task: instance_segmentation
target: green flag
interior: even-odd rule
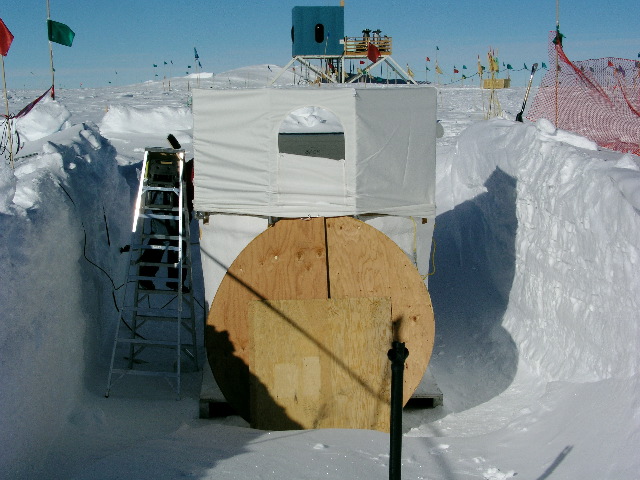
[[[75,34],[68,26],[62,23],[47,19],[48,33],[48,37],[50,41],[63,45],[71,47]]]

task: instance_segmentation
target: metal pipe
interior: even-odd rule
[[[402,431],[403,385],[403,377],[405,361],[409,354],[404,342],[393,341],[392,347],[388,352],[388,357],[391,362],[392,376],[391,374],[390,443],[389,474],[389,480],[401,480]]]

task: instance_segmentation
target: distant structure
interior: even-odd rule
[[[490,90],[499,89],[510,88],[510,78],[498,78],[498,73],[500,69],[496,51],[490,49],[488,53],[488,58],[490,77],[482,80],[482,88],[485,89],[492,89]],[[482,78],[482,71],[481,73],[481,80]]]
[[[271,82],[272,84],[288,69],[297,62],[305,68],[313,72],[320,81],[328,83],[353,83],[371,75],[371,71],[375,66],[385,63],[400,78],[407,83],[417,84],[413,77],[392,59],[392,38],[382,34],[381,30],[364,29],[359,37],[347,37],[344,33],[344,1],[341,6],[309,7],[296,6],[292,10],[292,59]],[[356,72],[347,72],[353,69],[353,61],[357,62]]]
[[[483,84],[483,89],[490,89],[490,92],[488,106],[485,118],[493,118],[501,115],[502,111],[497,94],[496,89],[509,88],[510,79],[498,79],[497,74],[499,71],[499,64],[495,50],[490,49],[488,53],[488,59],[490,75],[490,79],[484,79]]]

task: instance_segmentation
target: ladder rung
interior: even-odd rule
[[[169,187],[157,186],[152,183],[148,183],[147,185],[144,185],[142,189],[143,193],[147,191],[155,191],[168,192],[172,192],[176,194],[179,194],[180,192],[178,187],[170,186]],[[172,182],[161,182],[168,184]],[[177,181],[177,177],[176,175],[176,179]]]
[[[143,370],[125,369],[115,369],[115,367],[112,371],[113,373],[117,373],[125,375],[133,375],[156,376],[161,376],[174,377],[174,378],[178,377],[178,373],[174,372],[152,371]]]
[[[161,214],[168,214],[165,212],[176,212],[177,215],[180,211],[179,207],[174,205],[154,204],[145,204],[141,206],[142,210],[146,211],[150,211],[152,212],[157,211]],[[182,210],[184,211],[184,207]]]
[[[152,290],[146,290],[138,289],[138,301],[141,301],[145,295],[156,295],[173,296],[177,297],[179,292],[176,290],[158,290],[160,289]],[[189,293],[182,291],[183,302],[188,302],[187,298],[191,296],[190,291]],[[192,303],[188,303],[189,307]]]
[[[160,267],[178,268],[178,263],[160,262],[143,262],[131,261],[129,265],[136,266],[134,265],[143,266],[152,266],[162,268]],[[182,268],[188,269],[191,266],[182,261]],[[142,279],[155,279],[158,277],[146,277]],[[175,278],[171,278],[171,280],[175,280]]]
[[[119,338],[116,340],[120,343],[139,345],[162,346],[170,347],[174,348],[178,348],[178,345],[176,341],[155,340],[135,338]],[[190,347],[193,345],[181,344],[181,347]]]
[[[151,276],[133,275],[129,275],[128,280],[130,282],[141,280],[152,280],[150,281],[156,280],[162,282],[178,282],[177,276],[170,276],[172,277],[164,276]],[[155,291],[153,290],[142,290],[145,291]],[[162,266],[170,266],[171,264],[165,265]],[[166,290],[169,291],[178,291],[176,290]],[[184,266],[183,264],[183,268],[187,268]]]
[[[180,218],[179,215],[173,215],[155,214],[143,213],[139,213],[138,218],[145,218],[161,220],[177,220]]]
[[[146,322],[147,321],[151,321],[172,322],[176,322],[177,318],[177,317],[164,316],[160,316],[145,314],[139,314],[136,316]],[[184,323],[185,318],[181,318],[182,322]],[[183,325],[187,328],[191,328],[187,325]]]
[[[150,244],[152,245],[146,244],[135,244],[130,247],[130,248],[134,250],[161,250],[166,251],[170,250],[173,251],[177,251],[179,250],[179,246],[156,245]]]
[[[173,316],[175,320],[179,312],[177,309],[159,308],[153,308],[142,306],[126,306],[121,308],[124,311],[132,313],[136,313],[140,316],[151,316],[166,317]],[[182,317],[185,318],[185,313],[187,309],[182,310]],[[183,302],[187,299],[183,298]],[[158,316],[153,314],[158,313]],[[189,307],[191,304],[188,304]]]
[[[147,204],[145,203],[142,207],[142,208],[150,210],[167,211],[173,211],[177,212],[180,210],[178,206],[171,204],[165,204],[159,203]]]
[[[151,238],[155,239],[164,240],[172,240],[176,241],[180,240],[184,240],[186,235],[171,235],[152,233],[143,233],[142,236],[143,239]]]
[[[147,266],[164,267],[176,268],[178,267],[178,263],[155,262],[143,262],[131,261],[131,265]],[[187,268],[186,267],[183,262],[183,268]]]

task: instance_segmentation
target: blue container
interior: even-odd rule
[[[311,56],[332,55],[339,56],[343,54],[344,46],[341,42],[344,37],[344,7],[305,7],[297,6],[292,9],[292,56]]]

